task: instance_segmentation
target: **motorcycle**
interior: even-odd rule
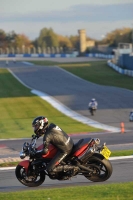
[[[97,102],[90,102],[88,105],[88,109],[93,117],[94,113],[95,111],[96,113],[97,108]]]
[[[132,112],[129,116],[129,121],[132,122],[133,120],[133,114]]]
[[[62,161],[59,165],[61,165],[65,167],[65,165],[69,165],[70,166],[68,170],[64,170],[60,172],[57,172],[53,174],[48,174],[47,170],[47,166],[48,164],[58,151],[56,147],[51,144],[49,146],[49,150],[47,154],[40,156],[42,157],[38,157],[35,155],[33,156],[32,152],[36,150],[40,150],[43,148],[43,144],[39,146],[36,148],[37,137],[36,135],[32,135],[31,143],[25,142],[22,147],[22,151],[20,153],[20,158],[24,160],[19,163],[16,167],[15,172],[16,178],[24,185],[30,187],[35,187],[40,185],[45,181],[45,177],[47,176],[51,179],[63,180],[67,180],[78,175],[81,175],[85,177],[89,180],[93,182],[100,182],[105,181],[110,178],[111,175],[113,170],[110,161],[108,160],[111,153],[111,152],[108,148],[105,143],[103,145],[99,146],[100,142],[100,139],[96,138],[85,138],[81,139],[75,144],[74,145],[71,154]],[[27,161],[25,158],[27,155],[29,158]]]
[[[93,106],[89,107],[89,110],[92,116],[93,116],[95,111],[96,111],[96,106]]]

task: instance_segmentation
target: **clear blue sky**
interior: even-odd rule
[[[65,0],[47,0],[49,1],[43,0],[0,0],[0,29],[2,29],[6,32],[9,32],[13,30],[18,34],[22,34],[23,33],[31,39],[34,39],[38,37],[41,29],[45,27],[49,28],[51,27],[58,34],[66,36],[74,35],[78,35],[78,29],[86,29],[87,36],[91,37],[95,39],[100,39],[109,32],[117,28],[121,28],[128,27],[133,28],[133,0]]]

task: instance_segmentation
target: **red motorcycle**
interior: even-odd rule
[[[69,170],[63,170],[62,172],[58,172],[52,175],[48,174],[46,169],[48,164],[55,155],[57,151],[56,147],[52,145],[49,145],[49,150],[47,154],[40,157],[33,156],[32,151],[36,150],[40,150],[44,147],[41,144],[37,149],[36,146],[37,137],[34,135],[32,135],[32,139],[30,145],[27,141],[23,145],[22,150],[20,153],[20,158],[23,159],[27,156],[29,156],[29,160],[24,160],[17,165],[16,168],[15,173],[18,180],[24,185],[30,187],[35,187],[41,185],[45,180],[45,176],[47,175],[51,179],[63,180],[67,180],[77,175],[81,175],[85,176],[88,180],[95,182],[100,182],[105,181],[110,178],[111,175],[113,170],[110,162],[108,159],[111,153],[111,152],[104,143],[102,146],[99,146],[100,142],[101,141],[97,138],[87,138],[81,139],[75,144],[71,153],[67,158],[60,163],[61,166],[70,165]]]

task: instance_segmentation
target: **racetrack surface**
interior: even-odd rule
[[[25,65],[22,63],[18,63],[14,64],[10,64],[9,67],[12,72],[23,82],[28,86],[35,89],[45,93],[53,97],[66,106],[84,116],[104,124],[120,128],[120,123],[124,121],[125,129],[129,130],[133,130],[133,123],[129,121],[129,114],[133,106],[133,101],[132,103],[133,96],[133,92],[125,89],[107,86],[98,85],[82,79],[69,73],[62,69],[56,66],[34,66],[36,65],[31,66]],[[88,103],[92,98],[96,98],[98,102],[98,109],[95,116],[91,116],[88,110]]]
[[[69,180],[64,181],[52,180],[47,177],[46,178],[45,182],[40,186],[35,188],[29,188],[23,185],[16,179],[15,175],[15,171],[13,170],[0,171],[0,192],[8,192],[28,190],[34,190],[52,188],[58,188],[72,186],[88,185],[88,186],[100,184],[118,183],[130,182],[133,181],[133,175],[132,170],[133,160],[131,159],[128,159],[124,160],[115,160],[111,161],[113,167],[113,171],[112,175],[107,181],[98,183],[96,182],[92,182],[86,179],[85,177],[81,176],[77,176]]]

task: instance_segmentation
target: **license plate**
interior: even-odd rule
[[[108,160],[111,154],[111,152],[105,145],[104,148],[100,153]]]

